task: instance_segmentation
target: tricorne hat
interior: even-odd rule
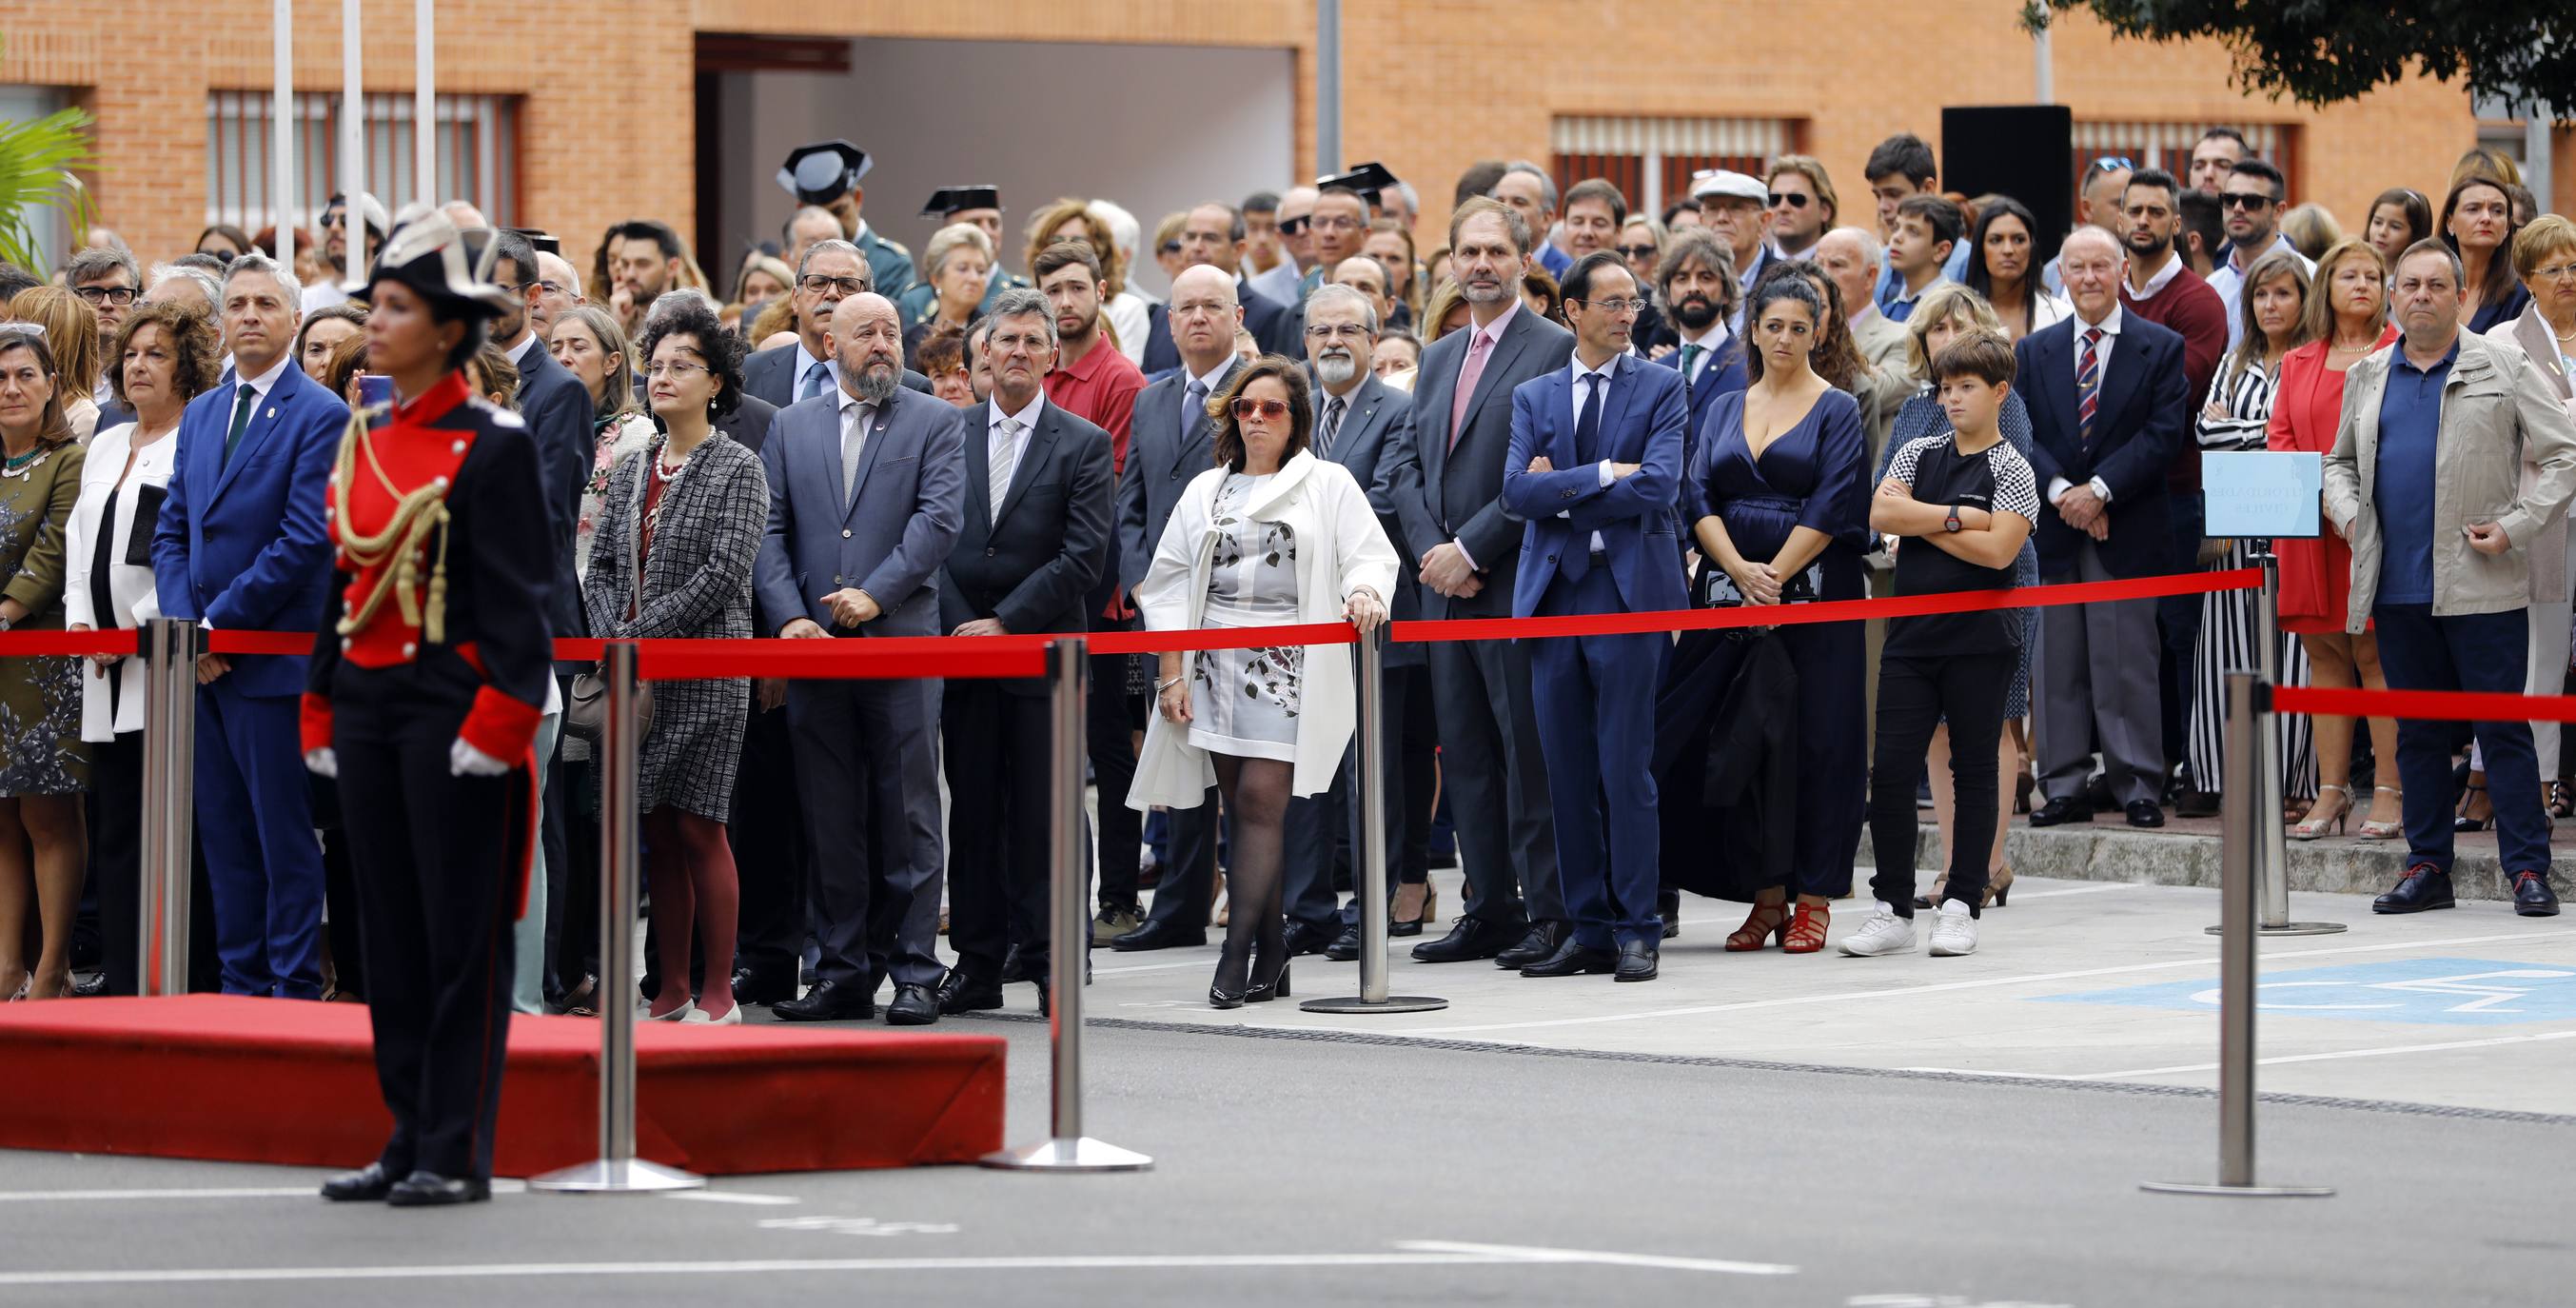
[[[489,280],[498,242],[486,241],[476,261],[463,234],[441,210],[417,201],[396,215],[393,226],[370,272],[367,288],[390,279],[448,307],[491,317],[516,308],[519,297]]]

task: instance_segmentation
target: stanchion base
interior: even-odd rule
[[[2255,931],[2259,937],[2286,937],[2328,935],[2342,933],[2348,930],[2347,924],[2322,922],[2290,922],[2275,926],[2258,926]],[[2219,936],[2224,934],[2221,926],[2214,925],[2203,928],[2206,935]]]
[[[2308,1198],[2333,1196],[2336,1192],[2330,1187],[2245,1185],[2235,1186],[2220,1184],[2146,1182],[2139,1185],[2143,1191],[2167,1194],[2256,1198]]]
[[[658,1192],[705,1188],[706,1178],[680,1169],[638,1159],[617,1160],[601,1159],[533,1177],[527,1184],[531,1190],[582,1193]]]
[[[1448,1007],[1447,999],[1416,996],[1391,996],[1381,1001],[1371,1002],[1362,997],[1317,998],[1300,1003],[1301,1012],[1348,1015],[1357,1014],[1389,1014],[1439,1011]]]
[[[1142,1171],[1151,1169],[1154,1161],[1148,1156],[1120,1148],[1090,1137],[1048,1139],[1038,1144],[1000,1151],[983,1157],[978,1165],[989,1169],[1084,1172]]]

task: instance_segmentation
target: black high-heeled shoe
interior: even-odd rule
[[[1248,998],[1248,987],[1229,991],[1223,988],[1221,982],[1233,961],[1229,953],[1222,952],[1208,994],[1209,1007],[1218,1010],[1228,1010],[1242,1007]]]
[[[1290,964],[1284,957],[1274,975],[1266,981],[1255,981],[1249,985],[1242,1000],[1247,1003],[1261,1003],[1290,996]]]

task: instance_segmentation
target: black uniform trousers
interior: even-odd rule
[[[489,1178],[511,1008],[513,969],[512,931],[521,872],[510,863],[527,819],[530,776],[522,769],[503,777],[452,777],[449,756],[457,713],[448,713],[445,731],[372,720],[345,691],[336,695],[334,744],[358,893],[378,1078],[396,1127],[379,1160],[394,1177],[419,1169],[450,1177]],[[622,987],[612,987],[604,1002],[623,1002]]]
[[[1052,807],[1050,789],[1052,706],[1048,697],[994,680],[958,681],[945,686],[941,711],[948,785],[950,945],[957,955],[956,972],[983,981],[998,980],[1008,945],[1019,942],[1021,963],[1040,976],[1051,958],[1049,923]]]
[[[744,735],[728,833],[737,863],[740,901],[735,968],[757,974],[760,985],[773,983],[792,990],[798,979],[808,928],[809,853],[797,796],[794,750],[784,707],[763,714],[755,703]]]

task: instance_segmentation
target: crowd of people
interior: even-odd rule
[[[225,630],[323,631],[316,657],[204,655],[196,671],[197,986],[296,999],[436,990],[366,904],[385,803],[336,777],[411,775],[415,741],[329,701],[395,663],[442,687],[484,684],[451,755],[458,783],[526,770],[539,838],[508,917],[512,1007],[733,1024],[750,1003],[791,1021],[875,1017],[909,1025],[1004,1004],[1006,984],[1046,981],[1046,699],[1035,681],[658,681],[640,763],[651,938],[642,993],[597,973],[598,676],[571,662],[530,690],[490,625],[524,588],[551,637],[848,639],[1597,614],[2142,578],[2280,559],[2279,665],[2294,684],[2563,693],[2570,669],[2569,499],[2576,494],[2576,224],[2538,208],[2508,159],[2473,151],[2438,188],[2393,187],[2340,224],[2227,128],[2210,129],[2184,177],[2121,157],[2084,168],[2075,230],[2049,233],[2015,196],[1947,193],[1924,141],[1893,136],[1861,168],[1876,221],[1849,223],[1825,162],[1783,154],[1759,175],[1715,168],[1657,214],[1611,183],[1495,160],[1459,177],[1445,230],[1420,231],[1415,188],[1375,166],[1142,222],[1107,199],[1056,199],[1010,232],[997,187],[943,188],[920,260],[866,222],[861,149],[827,141],[788,159],[789,220],[717,281],[666,222],[619,222],[581,268],[545,233],[495,227],[463,203],[395,218],[369,196],[335,196],[282,267],[274,235],[210,226],[193,250],[147,266],[102,229],[50,283],[0,272],[0,629],[118,630],[164,616]],[[1725,949],[1898,954],[1928,909],[1934,955],[1966,954],[2012,884],[2004,828],[2214,814],[2225,743],[2219,678],[2258,657],[2254,598],[2230,593],[1854,623],[1391,647],[1383,683],[1393,929],[1421,960],[1650,981],[1685,892],[1748,905]],[[1096,943],[1131,952],[1224,941],[1208,1000],[1223,1008],[1288,994],[1294,956],[1357,956],[1354,666],[1339,647],[1093,656],[1088,761],[1098,787]],[[136,659],[0,663],[0,992],[40,999],[69,991],[76,922],[95,913],[109,993],[134,991],[143,687]],[[2453,832],[2495,825],[2519,912],[2550,913],[2548,826],[2576,805],[2556,726],[2278,717],[2290,835],[2406,841],[2410,866],[2381,911],[2449,907]],[[509,527],[430,495],[359,538],[335,495],[421,472],[398,434],[526,432],[544,509]],[[2201,456],[2257,449],[2322,455],[2322,528],[2314,539],[2207,539]],[[1865,823],[1878,855],[1867,920],[1833,934]],[[1918,891],[1912,831],[1929,808],[1947,852]],[[1465,879],[1446,934],[1427,870],[1454,857]],[[1170,285],[1158,299],[1133,280],[1149,255]]]

